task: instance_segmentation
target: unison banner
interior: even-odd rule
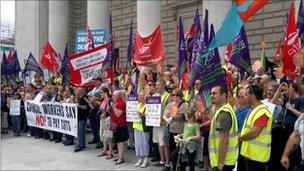
[[[165,60],[164,46],[163,43],[162,31],[160,26],[158,26],[156,30],[149,36],[145,38],[142,38],[137,32],[135,39],[134,46],[134,50],[133,61],[139,65],[153,65]]]
[[[27,119],[27,124],[30,126],[36,127],[53,131],[59,132],[77,137],[77,114],[78,112],[76,104],[72,103],[45,102],[25,101],[25,108]]]
[[[71,83],[75,86],[83,86],[88,83],[92,82],[92,78],[97,77],[102,77],[106,83],[111,83],[111,79],[110,79],[112,75],[111,69],[107,70],[107,69],[111,67],[109,66],[110,62],[109,60],[110,48],[111,46],[108,42],[107,44],[97,47],[87,51],[72,55],[69,57],[69,61],[70,65],[69,69],[71,77]]]
[[[162,117],[161,114],[161,96],[153,96],[151,97],[147,97],[146,100],[146,125],[149,126],[155,126],[159,127],[161,122]]]
[[[136,95],[131,95],[133,94],[129,95],[128,95],[127,99],[126,110],[126,118],[127,122],[139,122],[141,119],[138,114],[137,112],[138,112],[137,108],[138,104],[138,96]]]

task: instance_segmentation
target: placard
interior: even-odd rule
[[[20,116],[20,112],[21,102],[20,100],[10,100],[10,115],[15,116]]]
[[[152,97],[147,97],[146,100],[146,125],[149,126],[155,126],[159,127],[161,122],[162,117],[161,114],[161,96],[154,96]]]
[[[75,52],[78,53],[82,52],[86,50],[88,45],[87,44],[87,39],[88,31],[85,29],[78,29],[76,32],[76,37]],[[96,47],[102,45],[106,42],[107,36],[107,29],[92,29],[91,32],[93,36],[93,40],[95,48]]]
[[[74,103],[68,103],[48,102],[25,101],[25,108],[27,120],[27,124],[30,126],[36,127],[53,131],[59,132],[77,137],[77,122],[78,124],[77,118],[78,112],[77,105]]]
[[[128,95],[127,99],[126,110],[126,118],[127,122],[139,122],[141,120],[137,112],[138,100],[138,96],[134,94],[135,95],[131,94],[133,95]]]

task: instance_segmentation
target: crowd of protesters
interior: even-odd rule
[[[279,77],[274,72],[275,77],[266,74],[267,72],[258,72],[251,76],[245,74],[235,77],[233,87],[215,85],[211,90],[211,105],[206,105],[206,100],[202,99],[199,92],[201,84],[199,80],[195,80],[195,86],[187,90],[180,90],[176,67],[163,68],[159,64],[154,71],[143,74],[136,68],[128,72],[116,71],[113,87],[107,84],[100,78],[94,78],[95,87],[91,90],[70,86],[61,86],[61,77],[56,75],[46,83],[40,75],[36,74],[30,84],[25,85],[21,82],[16,82],[12,84],[1,84],[1,133],[6,134],[9,129],[13,129],[13,136],[19,136],[24,133],[37,139],[47,139],[56,143],[63,142],[66,146],[75,145],[75,153],[84,150],[87,144],[96,144],[97,156],[112,160],[118,165],[125,162],[125,149],[134,149],[139,161],[134,161],[134,166],[144,168],[151,164],[165,170],[185,170],[187,166],[193,171],[198,166],[204,170],[213,170],[228,171],[236,168],[240,171],[263,171],[304,170],[303,162],[304,158],[304,112],[304,101],[302,80],[300,74],[295,81],[291,81],[284,77]],[[27,126],[25,110],[23,105],[25,100],[33,100],[41,91],[43,95],[42,101],[76,103],[78,107],[78,135],[76,139],[72,136],[53,131]],[[161,96],[161,123],[159,127],[153,127],[145,125],[146,107],[146,99],[150,96]],[[126,96],[133,93],[138,93],[138,114],[141,118],[141,122],[126,123]],[[21,99],[21,116],[9,116],[10,99]],[[92,141],[86,142],[86,129],[89,125],[92,131],[93,137]],[[116,149],[118,154],[114,155]]]

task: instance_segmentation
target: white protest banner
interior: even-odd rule
[[[72,103],[45,102],[27,101],[25,103],[25,108],[27,119],[27,125],[32,126],[53,131],[59,132],[77,137],[77,116],[78,112],[76,104]]]
[[[21,102],[20,100],[10,100],[10,115],[15,116],[20,116],[20,112]]]
[[[135,94],[130,94],[132,95],[128,95],[127,99],[126,110],[126,118],[127,122],[139,122],[140,120],[140,118],[137,112],[138,98],[139,97]]]
[[[43,97],[44,92],[42,91],[40,91],[36,96],[33,101],[38,102],[40,102]]]
[[[158,126],[159,128],[161,121],[161,97],[159,96],[156,96],[152,97],[147,97],[146,100],[146,125],[149,126]]]
[[[71,77],[71,81],[72,85],[77,86],[83,86],[87,84],[93,83],[93,78],[98,77],[103,77],[102,79],[106,82],[111,83],[111,80],[108,78],[112,78],[112,72],[111,74],[112,69],[108,69],[110,68],[110,56],[111,44],[108,43],[94,48],[93,49],[69,56],[69,63],[70,65],[69,70]]]

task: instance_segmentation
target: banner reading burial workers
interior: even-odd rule
[[[46,102],[25,101],[25,108],[27,120],[27,124],[30,126],[36,127],[53,131],[59,132],[77,137],[77,114],[78,112],[76,104],[70,103],[47,102]]]
[[[88,83],[92,83],[92,78],[99,77],[103,78],[103,82],[111,84],[111,77],[113,73],[111,72],[112,70],[107,68],[110,68],[110,62],[109,58],[110,50],[111,45],[108,42],[107,44],[97,47],[87,51],[72,55],[69,58],[70,65],[69,69],[71,77],[71,81],[72,85],[77,86],[82,86]]]
[[[159,127],[161,122],[161,96],[154,96],[152,97],[147,97],[146,100],[146,125],[149,126],[155,126]]]

